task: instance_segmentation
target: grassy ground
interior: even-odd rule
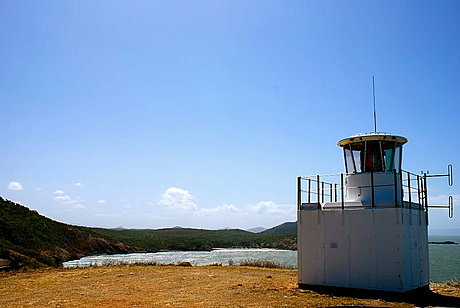
[[[384,307],[411,307],[416,305],[449,306],[460,306],[460,287],[456,285],[431,285],[434,292],[424,300],[419,297],[415,299],[389,298],[379,298],[375,296],[358,296],[352,297],[318,293],[311,291],[298,289],[296,284],[297,272],[293,270],[275,269],[235,266],[210,266],[190,267],[170,266],[121,265],[75,269],[47,269],[0,274],[0,307],[165,307],[169,306],[182,307],[294,307],[361,306]]]

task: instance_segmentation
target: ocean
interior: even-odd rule
[[[89,256],[76,260],[65,262],[63,267],[84,267],[94,265],[103,265],[123,263],[148,263],[152,262],[161,263],[168,263],[189,262],[193,265],[205,265],[215,263],[221,263],[222,265],[237,264],[243,261],[250,260],[265,260],[275,262],[290,268],[296,268],[297,264],[297,252],[289,250],[263,249],[217,249],[210,251],[176,251],[152,253],[138,253],[126,254]],[[435,282],[444,282],[452,280],[460,280],[460,245],[438,244],[429,244],[429,253],[430,281]],[[438,242],[447,241],[453,241],[460,244],[460,236],[430,236],[428,241],[434,241]]]
[[[430,280],[434,282],[444,282],[455,279],[456,280],[460,280],[460,245],[436,244],[429,244],[429,260]],[[453,241],[460,244],[460,236],[429,236],[429,241],[434,241],[438,242],[447,241]]]

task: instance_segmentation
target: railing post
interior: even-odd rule
[[[398,195],[397,182],[397,178],[396,171],[394,168],[393,172],[394,178],[394,206],[397,207],[398,199]]]
[[[307,202],[310,203],[311,201],[311,180],[309,177],[308,182],[308,191]]]
[[[324,197],[324,182],[321,182],[321,202],[323,203],[325,202]]]
[[[334,187],[334,194],[335,198],[334,202],[337,202],[337,185],[335,182]]]
[[[297,178],[297,201],[296,199],[297,205],[297,210],[300,211],[301,209],[301,178],[299,175]]]
[[[317,197],[318,209],[320,209],[320,190],[319,192],[320,188],[320,177],[318,174],[316,177],[316,183]]]
[[[333,202],[333,193],[332,189],[333,185],[331,182],[329,185],[330,189],[329,190],[330,198],[330,202]]]
[[[423,180],[423,176],[420,176],[420,185],[421,189],[420,187],[421,203],[420,203],[421,205],[421,209],[424,210],[425,210],[425,196]]]
[[[340,182],[341,196],[341,206],[343,211],[344,209],[344,182],[343,173],[340,174],[340,178],[341,184]]]
[[[423,178],[424,194],[425,204],[426,222],[427,227],[429,222],[428,217],[428,199],[427,186],[426,173],[425,172]]]
[[[400,206],[403,207],[404,207],[404,193],[403,180],[402,169],[399,176],[400,178],[401,198],[400,197],[401,201]]]
[[[409,209],[411,209],[412,208],[411,203],[411,186],[410,177],[410,173],[406,171],[407,175],[408,186],[408,190],[409,204]]]
[[[372,203],[372,207],[375,207],[375,203],[374,186],[374,175],[372,170],[371,173],[371,191]]]
[[[422,201],[420,182],[420,177],[417,173],[416,177],[417,175],[417,200],[419,205],[422,205]]]

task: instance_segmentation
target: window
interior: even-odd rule
[[[402,144],[392,141],[386,141],[382,143],[384,151],[385,163],[385,171],[387,171],[391,172],[391,171],[395,170],[399,172],[401,169],[401,158]]]
[[[383,152],[385,160],[385,171],[393,171],[395,168],[395,149],[396,143],[394,142],[383,142]]]
[[[349,173],[354,173],[356,172],[355,163],[354,163],[352,151],[350,150],[350,146],[349,144],[344,146],[344,152],[345,164],[346,172]]]
[[[402,153],[402,144],[398,143],[396,143],[395,150],[395,155],[394,153],[395,159],[394,169],[398,172],[401,171],[401,167]]]
[[[363,142],[360,142],[356,143],[352,143],[344,146],[345,165],[347,174],[348,173],[357,173],[362,172],[363,169],[362,164]]]
[[[347,173],[372,172],[392,172],[393,170],[400,171],[401,167],[401,162],[402,144],[394,141],[378,140],[372,140],[368,141],[363,141],[351,143],[344,146],[344,150],[345,168]]]
[[[367,172],[376,172],[383,171],[383,163],[382,158],[381,145],[379,141],[366,141],[365,143],[364,166],[364,171]]]

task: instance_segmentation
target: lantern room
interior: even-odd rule
[[[338,146],[343,148],[345,167],[346,173],[377,172],[400,172],[402,160],[402,147],[407,141],[406,137],[396,136],[386,133],[371,133],[369,134],[362,134],[343,139],[338,142]]]
[[[402,146],[407,142],[407,138],[386,133],[371,133],[367,134],[362,134],[343,139],[338,142],[338,146],[342,146],[345,166],[345,186],[346,192],[345,201],[360,201],[364,205],[380,206],[395,205],[403,205],[401,190],[403,186],[401,180]]]

